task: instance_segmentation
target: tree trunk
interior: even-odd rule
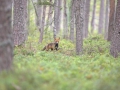
[[[58,0],[58,28],[57,33],[61,32],[60,31],[61,19],[61,10],[62,0]]]
[[[43,11],[42,20],[41,27],[40,31],[41,29],[40,33],[40,37],[39,42],[42,43],[43,39],[44,30],[45,22],[45,18],[46,6],[43,6]]]
[[[83,5],[83,1],[85,0],[75,0],[75,17],[76,31],[76,53],[77,55],[81,55],[82,54],[83,46],[83,35],[82,37],[83,31],[83,8],[84,10]]]
[[[64,0],[64,14],[63,19],[64,17],[63,22],[63,30],[64,28],[63,33],[63,37],[64,39],[68,39],[68,31],[67,18],[67,12],[66,8],[67,10],[66,4],[66,0]]]
[[[11,68],[13,56],[13,42],[14,44],[13,40],[12,29],[11,25],[12,23],[11,24],[12,20],[11,22],[12,15],[11,17],[12,13],[11,14],[12,10],[12,1],[10,0],[1,0],[0,7],[0,72],[3,70],[9,70]]]
[[[104,0],[101,0],[100,3],[100,8],[99,21],[98,33],[101,34],[103,34],[103,30],[104,20]]]
[[[28,0],[28,30],[30,30],[30,0]]]
[[[105,31],[104,35],[106,36],[104,36],[106,40],[107,38],[108,33],[107,35],[108,32],[108,28],[109,18],[109,0],[106,0],[106,5],[105,18]]]
[[[86,0],[83,1],[84,8],[82,9],[84,9],[83,12],[84,21],[82,22],[84,22],[83,27],[83,38],[85,38],[85,26],[86,28],[85,20],[86,16],[85,18],[86,10],[85,12],[86,8]]]
[[[110,52],[113,57],[117,57],[120,56],[120,0],[117,0],[117,5],[116,10],[115,21],[114,26],[115,24],[113,34],[111,35],[113,35],[111,39],[111,45]]]
[[[27,37],[27,32],[28,34],[27,29],[27,19],[28,21],[27,17],[28,19],[27,14],[27,0],[14,0],[14,20],[13,29],[14,41],[14,45],[20,45],[24,43],[26,41]]]
[[[90,6],[90,0],[87,0],[85,4],[85,19],[84,17],[85,23],[84,31],[83,35],[84,33],[84,37],[85,39],[88,35],[88,31],[89,23],[89,18]]]
[[[71,7],[70,20],[70,39],[73,43],[74,41],[74,28],[75,24],[74,26],[75,19],[74,10],[74,0],[71,1],[71,5],[70,9]]]
[[[93,19],[95,19],[95,15],[96,5],[96,0],[94,0],[93,10],[92,14],[91,27],[91,33],[93,33],[94,29],[95,20]]]
[[[38,10],[36,12],[38,16],[36,16],[36,24],[38,27],[40,32],[40,30],[42,22],[42,16],[43,12],[42,14],[43,10],[43,6],[38,4],[40,2],[37,0],[37,5],[35,5],[35,9]]]
[[[113,32],[113,28],[114,30],[113,26],[114,22],[115,10],[115,0],[110,0],[110,8],[109,21],[108,33],[108,37],[107,40],[110,41],[111,41],[111,39]]]
[[[55,0],[54,3],[54,30],[53,28],[54,38],[56,38],[56,37],[59,32],[58,27],[59,29],[59,20],[60,18],[59,17],[60,7],[59,3],[60,5],[60,0]]]
[[[53,10],[52,6],[49,6],[48,14],[47,21],[47,26],[49,27],[50,25],[50,30],[51,28],[52,30],[51,25],[53,21],[53,20],[52,16],[53,12],[52,8]],[[49,1],[52,2],[52,0]]]

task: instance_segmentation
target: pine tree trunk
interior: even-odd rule
[[[14,22],[13,26],[13,30],[14,40],[14,45],[20,45],[24,43],[26,41],[27,37],[27,32],[28,34],[27,29],[27,22],[28,18],[27,13],[27,0],[14,0],[14,19],[13,24]]]
[[[96,6],[96,0],[94,0],[93,10],[92,14],[91,27],[91,33],[95,32],[94,31],[95,18],[95,14]]]
[[[62,0],[58,0],[58,28],[57,33],[61,32],[60,31],[61,19],[61,10]]]
[[[73,43],[74,41],[74,28],[75,24],[74,26],[75,21],[74,8],[74,0],[72,0],[71,3],[71,7],[70,20],[70,39]]]
[[[38,5],[39,1],[37,1],[37,4],[35,8],[36,8],[37,12],[38,17],[37,15],[36,18],[36,24],[38,27],[40,32],[40,30],[42,22],[42,16],[43,12],[42,14],[43,10],[43,6],[42,5]]]
[[[107,40],[110,41],[111,41],[111,39],[113,32],[113,28],[114,30],[113,26],[114,22],[115,10],[115,0],[110,0],[110,8],[109,21],[108,33],[108,37]]]
[[[45,18],[46,6],[43,6],[43,13],[42,18],[41,29],[40,28],[41,32],[40,30],[40,36],[39,43],[42,43],[43,39],[44,30],[45,24]]]
[[[68,31],[67,18],[67,13],[66,0],[64,0],[64,14],[63,19],[64,17],[63,22],[64,20],[63,25],[63,30],[64,28],[63,33],[63,38],[68,39]]]
[[[107,35],[108,32],[108,28],[109,18],[109,0],[106,0],[106,5],[105,18],[105,31],[104,35],[106,36],[104,36],[106,40],[107,38],[108,33]]]
[[[81,55],[83,51],[83,34],[82,36],[83,32],[83,22],[84,24],[83,19],[83,8],[84,10],[83,5],[83,1],[85,0],[75,0],[75,17],[76,31],[76,53],[77,55]]]
[[[83,14],[84,19],[83,23],[84,21],[83,28],[83,38],[85,38],[85,29],[86,25],[85,20],[86,16],[85,18],[86,10],[86,0],[83,1],[84,8],[82,9],[84,9],[83,12],[84,16]]]
[[[11,24],[12,20],[11,22],[12,16],[11,17],[12,13],[11,15],[12,9],[12,1],[10,0],[1,0],[0,7],[0,72],[3,70],[10,70],[11,68],[13,57],[13,44],[14,44],[13,40],[12,29],[11,25],[12,23]]]
[[[100,8],[99,21],[98,33],[101,34],[103,34],[103,30],[104,22],[104,0],[101,0],[100,3]]]
[[[59,32],[59,28],[60,22],[59,24],[60,20],[60,14],[59,16],[60,12],[60,0],[55,0],[54,3],[54,30],[53,28],[54,38],[56,38],[56,37]]]
[[[89,19],[90,7],[90,0],[87,0],[85,4],[85,19],[84,17],[85,23],[84,34],[85,38],[84,36],[85,39],[88,35],[88,31],[89,23]]]
[[[115,17],[115,23],[114,26],[115,24],[114,29],[112,36],[113,35],[111,39],[111,45],[110,52],[113,57],[117,57],[120,56],[120,0],[117,0],[116,14]]]
[[[52,29],[51,27],[52,21],[53,23],[52,16],[53,13],[52,6],[49,6],[48,13],[47,24],[48,28],[50,25],[50,29]],[[49,1],[52,2],[52,0]]]

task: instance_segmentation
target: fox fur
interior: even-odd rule
[[[56,38],[58,39],[55,39],[53,43],[50,43],[45,46],[42,50],[42,51],[47,50],[45,51],[49,51],[50,48],[51,52],[53,50],[58,50],[60,38]]]

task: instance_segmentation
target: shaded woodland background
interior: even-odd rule
[[[119,82],[120,84],[120,72],[119,74],[120,66],[120,23],[120,0],[1,0],[0,7],[0,69],[0,89],[3,90],[65,90],[116,90],[120,89]],[[42,51],[42,48],[49,43],[54,42],[54,39],[60,37],[59,47],[59,51]]]

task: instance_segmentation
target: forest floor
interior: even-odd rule
[[[84,54],[80,56],[75,55],[75,48],[74,44],[69,41],[65,40],[61,40],[60,43],[59,47],[60,47],[59,51],[41,51],[41,50],[47,42],[43,42],[43,44],[41,44],[35,43],[38,41],[33,40],[32,43],[28,42],[26,42],[27,44],[23,47],[16,47],[14,51],[14,58],[12,70],[9,72],[4,72],[0,74],[0,90],[120,90],[120,62],[120,58],[113,58],[109,53],[109,43],[106,41],[100,36],[93,36],[95,37],[90,37],[84,40],[84,49],[83,47]]]

